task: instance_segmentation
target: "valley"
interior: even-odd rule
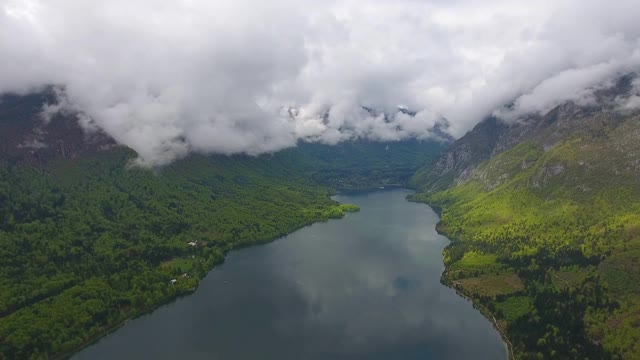
[[[638,114],[566,103],[545,114],[511,124],[490,117],[454,143],[416,141],[389,142],[352,141],[332,146],[306,143],[272,154],[256,156],[191,155],[170,165],[148,169],[135,165],[136,153],[99,133],[85,138],[73,119],[61,115],[44,125],[37,118],[46,94],[10,98],[0,110],[0,125],[5,146],[0,169],[0,307],[0,354],[29,358],[66,357],[126,322],[196,290],[200,281],[231,250],[267,242],[310,224],[344,216],[358,207],[329,199],[337,191],[363,191],[399,185],[418,189],[409,199],[430,204],[442,215],[436,229],[454,242],[443,250],[444,270],[441,281],[469,299],[499,329],[509,346],[510,357],[517,359],[555,358],[632,359],[638,352],[638,304],[640,204]],[[630,87],[624,77],[613,91],[600,93],[604,105]],[[24,146],[27,140],[39,146]]]
[[[245,0],[223,1],[189,0],[0,0],[0,360],[94,359],[455,360],[640,360],[640,20],[640,1],[410,0]]]
[[[362,358],[379,360],[394,359],[506,360],[505,346],[489,321],[468,301],[458,296],[454,290],[439,283],[443,268],[441,252],[450,241],[435,232],[438,216],[425,205],[409,202],[404,198],[412,192],[404,189],[386,189],[343,193],[332,197],[338,202],[356,204],[361,210],[341,218],[311,225],[264,245],[229,252],[224,263],[210,271],[194,294],[162,306],[152,313],[130,321],[117,330],[73,356],[72,360],[129,359],[148,357],[156,359],[201,358],[278,360],[283,358],[313,360]]]
[[[12,150],[3,152],[0,179],[0,358],[49,358],[63,357],[90,343],[127,320],[148,312],[180,296],[192,293],[202,277],[215,265],[221,263],[229,250],[270,241],[311,223],[340,217],[358,207],[336,202],[328,197],[336,191],[327,186],[343,184],[350,188],[366,188],[407,181],[410,174],[442,148],[442,144],[413,141],[404,143],[354,143],[336,147],[305,145],[272,155],[252,156],[210,156],[192,155],[167,167],[147,169],[131,165],[136,153],[97,134],[87,140],[71,118],[59,117],[43,127],[39,120],[42,96],[6,99],[0,113],[0,138]],[[37,133],[41,147],[19,147],[25,138],[29,138]]]

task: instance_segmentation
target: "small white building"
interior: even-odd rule
[[[196,247],[197,245],[197,241],[192,241],[188,243],[189,246]]]
[[[177,282],[177,279],[172,279],[171,281],[170,279],[170,284],[173,285]]]

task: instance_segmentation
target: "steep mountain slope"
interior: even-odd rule
[[[98,131],[88,135],[78,126],[74,115],[58,115],[45,124],[39,117],[43,104],[52,100],[52,94],[45,93],[27,96],[4,96],[0,105],[0,289],[0,358],[44,358],[64,356],[85,345],[128,318],[138,315],[193,289],[210,268],[223,260],[225,252],[233,248],[268,241],[310,223],[340,216],[358,208],[333,201],[328,197],[333,190],[323,185],[344,182],[350,185],[365,174],[369,165],[385,170],[362,185],[367,186],[407,181],[408,175],[420,166],[419,162],[436,153],[441,145],[429,143],[357,143],[343,146],[338,154],[318,145],[303,146],[277,154],[258,157],[238,156],[191,156],[167,167],[156,169],[143,169],[130,166],[135,154]],[[352,149],[373,148],[388,154],[390,160],[404,159],[399,167],[382,160],[362,155],[351,157]],[[337,177],[324,176],[321,183],[313,179],[331,170]]]
[[[491,318],[495,317],[497,325],[508,336],[515,358],[622,358],[638,359],[640,338],[640,207],[640,114],[636,112],[621,112],[615,109],[615,98],[629,90],[631,78],[625,77],[615,84],[596,93],[601,105],[589,107],[566,103],[541,116],[535,116],[513,124],[498,123],[495,119],[489,119],[452,145],[436,162],[420,171],[411,181],[422,191],[413,198],[443,208],[439,230],[455,241],[444,252],[446,269],[442,280],[471,298]]]
[[[633,89],[634,75],[620,77],[615,83],[595,91],[591,105],[578,105],[572,102],[566,103],[551,110],[543,116],[534,114],[510,123],[506,123],[494,117],[490,117],[476,125],[472,131],[456,141],[433,163],[428,164],[417,172],[412,179],[412,185],[422,191],[431,192],[445,189],[454,184],[466,180],[474,168],[486,160],[524,141],[535,141],[547,149],[559,141],[565,139],[584,127],[598,127],[598,121],[605,122],[612,126],[633,114],[617,112],[620,97],[628,96]]]

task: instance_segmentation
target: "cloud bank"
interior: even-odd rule
[[[81,112],[81,123],[89,129],[99,128],[136,151],[142,164],[163,165],[191,152],[259,154],[293,146],[300,140],[332,143],[355,138],[386,140],[433,137],[434,125],[458,138],[488,114],[497,114],[506,119],[547,110],[566,100],[587,101],[590,89],[620,75],[640,69],[640,25],[636,15],[640,9],[637,0],[553,0],[527,1],[503,0],[342,0],[313,1],[309,0],[238,0],[231,2],[195,0],[117,0],[98,2],[71,0],[0,0],[0,92],[26,93],[52,84],[60,87],[60,105],[47,108]],[[624,102],[629,107],[635,106],[636,98]]]

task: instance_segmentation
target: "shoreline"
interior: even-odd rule
[[[199,279],[195,287],[190,291],[179,293],[159,303],[148,309],[128,317],[114,325],[107,328],[103,331],[93,336],[77,348],[64,353],[53,355],[50,359],[59,360],[65,360],[70,359],[81,351],[98,342],[103,338],[116,331],[127,323],[140,317],[151,314],[163,306],[171,303],[182,297],[190,296],[196,292],[202,280],[215,268],[223,264],[231,251],[243,249],[267,244],[283,238],[300,229],[319,223],[342,219],[349,211],[343,211],[342,215],[338,218],[321,218],[315,219],[292,228],[285,232],[272,238],[267,239],[257,240],[255,242],[227,247],[222,248],[224,257],[221,261],[214,263],[212,267],[206,270],[205,274]],[[342,206],[347,204],[340,203]],[[373,191],[373,188],[368,191]]]
[[[345,211],[340,218],[316,219],[293,228],[282,234],[270,239],[256,241],[252,243],[238,245],[224,248],[222,261],[215,263],[202,277],[198,279],[198,284],[190,291],[177,294],[158,304],[142,312],[128,317],[114,325],[95,335],[85,342],[79,347],[63,354],[56,355],[51,359],[70,359],[83,350],[97,343],[102,339],[114,332],[118,330],[129,322],[143,316],[152,314],[160,308],[177,300],[182,297],[190,296],[196,292],[202,280],[215,268],[225,263],[227,256],[231,251],[268,244],[283,238],[298,230],[318,223],[322,223],[343,218],[348,213]],[[495,317],[483,306],[475,303],[474,299],[467,294],[461,289],[456,288],[446,277],[449,268],[445,267],[441,274],[440,280],[441,284],[454,290],[458,296],[470,301],[475,309],[477,309],[492,325],[502,340],[508,360],[514,360],[512,345],[505,332],[500,328]],[[389,190],[405,189],[415,191],[414,189],[408,188],[401,185],[397,185],[382,189],[377,188],[359,189],[355,191],[342,189],[335,195],[354,193],[362,193]],[[438,223],[440,222],[441,208],[435,208],[429,204],[423,203],[433,210],[438,216]],[[452,244],[455,240],[450,238],[439,231],[436,223],[435,231],[439,234],[445,236]],[[405,201],[416,202],[406,198]]]
[[[505,331],[501,329],[494,315],[484,306],[475,302],[474,299],[461,288],[456,287],[447,277],[449,269],[446,265],[440,277],[440,280],[442,284],[454,290],[458,296],[470,301],[474,307],[476,309],[489,321],[490,321],[493,327],[499,334],[505,346],[507,358],[509,360],[514,360],[513,347]],[[442,212],[442,208],[438,206],[410,199],[407,199],[407,201],[422,203],[428,206],[437,214],[440,220]],[[460,241],[449,236],[440,231],[438,225],[441,221],[439,220],[435,228],[437,233],[447,238],[452,243]]]
[[[179,298],[188,296],[192,294],[198,289],[199,281],[197,286],[190,291],[177,294],[174,296],[169,298],[165,301],[153,307],[138,314],[127,317],[113,326],[109,327],[103,331],[93,336],[78,348],[52,357],[53,360],[58,360],[69,359],[71,358],[82,350],[98,342],[103,338],[116,331],[130,321],[134,320],[143,316],[151,314],[163,306],[171,303],[179,299]],[[215,264],[214,267],[218,266],[220,264]]]
[[[341,194],[358,194],[379,191],[400,189],[414,190],[402,184],[387,184],[385,185],[381,184],[379,185],[374,185],[366,187],[336,188],[335,191],[336,191],[334,195]]]
[[[480,304],[477,304],[471,296],[465,293],[462,289],[458,288],[451,282],[446,278],[447,268],[445,267],[441,277],[441,283],[455,291],[457,295],[471,302],[475,309],[476,309],[489,321],[490,321],[493,327],[498,333],[503,341],[505,347],[507,358],[509,360],[514,360],[513,347],[505,331],[500,328],[494,315],[484,306]]]

